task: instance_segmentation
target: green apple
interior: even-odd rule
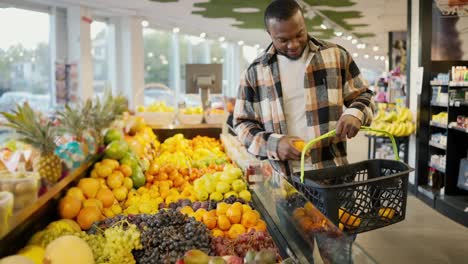
[[[227,173],[229,172],[224,172],[220,177],[220,179],[219,180],[225,183],[230,184],[234,181],[236,180],[235,176],[231,174]]]
[[[230,192],[225,193],[224,198],[226,199],[232,196],[235,196],[236,198],[240,197],[237,195],[239,194],[234,191],[228,191]]]
[[[206,201],[208,199],[209,195],[207,191],[205,190],[197,190],[196,195],[197,193],[197,198],[201,201]]]
[[[210,199],[211,200],[213,200],[217,202],[222,200],[223,198],[223,194],[219,192],[213,192],[212,194],[211,192]]]
[[[225,193],[229,192],[230,190],[230,184],[229,184],[225,182],[219,182],[216,186],[216,191],[224,194]]]
[[[251,200],[251,194],[248,190],[244,190],[240,192],[239,193],[239,197],[243,199],[247,202],[250,202]]]
[[[216,191],[216,188],[217,186],[215,182],[208,179],[209,180],[206,180],[204,184],[204,188],[208,193],[212,193]]]
[[[241,191],[246,189],[246,186],[243,180],[239,179],[238,179],[233,182],[232,183],[232,189],[237,192],[241,192]]]

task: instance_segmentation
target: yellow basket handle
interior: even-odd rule
[[[308,142],[303,149],[301,155],[301,181],[303,184],[304,178],[304,160],[306,152],[310,149],[311,146],[320,141],[326,138],[335,136],[336,134],[336,130],[332,130]],[[360,130],[363,131],[371,131],[384,134],[384,135],[388,136],[391,140],[393,149],[395,156],[395,160],[400,161],[399,156],[398,154],[396,142],[392,134],[389,133],[385,131],[376,129],[366,126],[361,126]]]

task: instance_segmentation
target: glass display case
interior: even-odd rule
[[[257,210],[259,210],[265,220],[266,219],[268,228],[274,239],[284,259],[291,259],[292,263],[376,263],[355,241],[355,235],[348,235],[337,227],[331,222],[310,202],[282,177],[275,173],[267,177],[265,181],[250,186],[253,192],[253,200]]]

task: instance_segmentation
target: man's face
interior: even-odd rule
[[[267,22],[267,30],[272,40],[274,46],[278,53],[287,57],[291,59],[295,60],[300,58],[308,41],[308,37],[307,30],[305,25],[304,18],[299,10],[296,14],[287,20],[283,20],[269,19]]]

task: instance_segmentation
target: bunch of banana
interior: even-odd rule
[[[376,129],[385,131],[397,137],[402,137],[411,135],[415,130],[415,125],[412,121],[412,113],[408,108],[404,107],[397,107],[396,109],[388,112],[382,109],[377,113],[371,126],[371,127]],[[384,133],[373,132],[371,131],[367,134],[378,136],[384,136]]]

